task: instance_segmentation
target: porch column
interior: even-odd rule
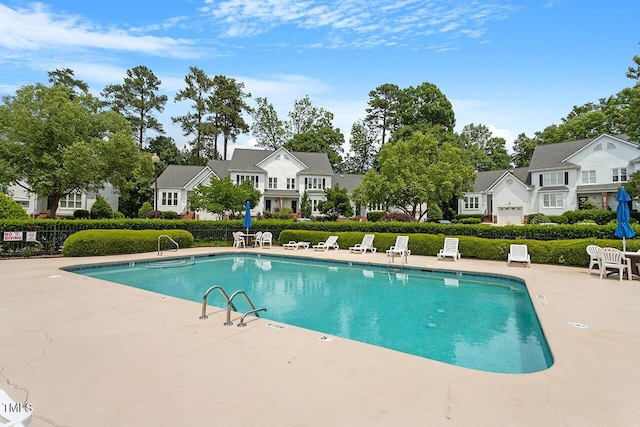
[[[602,210],[604,211],[608,211],[607,197],[607,193],[605,192],[603,192],[602,195]]]

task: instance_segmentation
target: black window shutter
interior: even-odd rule
[[[564,172],[564,183],[565,185],[569,185],[569,174],[568,172]]]
[[[539,176],[539,186],[542,187],[543,185],[543,176],[541,173]]]

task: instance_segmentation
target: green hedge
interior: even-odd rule
[[[510,244],[527,244],[532,263],[565,265],[570,266],[589,266],[589,257],[586,251],[587,246],[593,244],[603,247],[615,247],[622,250],[622,242],[619,238],[614,240],[604,239],[588,239],[545,241],[521,239],[491,239],[462,236],[459,239],[459,250],[464,258],[472,258],[502,261],[506,262]],[[360,232],[341,232],[333,233],[309,231],[285,230],[280,233],[279,243],[283,244],[291,240],[300,241],[308,241],[314,244],[325,240],[331,234],[338,235],[338,243],[341,249],[347,249],[357,243],[361,243],[364,233]],[[445,235],[409,234],[409,248],[414,255],[435,256],[443,247]],[[375,233],[374,244],[378,251],[384,252],[394,243],[398,234],[386,233]],[[640,247],[640,240],[627,240],[627,251],[637,251]]]
[[[181,230],[84,230],[73,234],[65,240],[62,251],[63,255],[71,257],[80,256],[96,256],[138,253],[157,251],[159,235],[167,235],[179,244],[180,248],[193,247],[194,239],[190,232]],[[175,245],[169,239],[161,239],[161,249],[165,250],[174,249]]]

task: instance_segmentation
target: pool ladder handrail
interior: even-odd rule
[[[175,244],[176,248],[171,250],[176,253],[179,249],[179,244],[173,239],[168,235],[164,234],[159,236],[158,237],[158,243],[157,248],[159,257],[161,254],[162,256],[161,243],[161,238],[165,237]]]
[[[246,301],[251,308],[252,309],[244,313],[241,317],[240,322],[237,326],[242,327],[246,326],[245,319],[248,314],[253,314],[257,317],[260,317],[258,312],[268,310],[265,308],[256,309],[246,293],[242,289],[235,292],[229,297],[221,286],[215,285],[208,289],[203,296],[202,305],[202,313],[199,319],[202,320],[208,319],[206,312],[207,307],[206,303],[209,293],[214,290],[218,290],[227,302],[226,313],[227,313],[225,326],[232,326],[233,324],[230,319],[230,312],[232,307],[234,311],[238,311],[236,307],[233,303],[233,299],[239,294],[243,295]]]
[[[235,297],[239,294],[243,295],[247,303],[252,309],[241,316],[241,320],[238,326],[241,327],[247,326],[244,323],[244,318],[249,314],[254,314],[256,317],[260,317],[258,313],[260,311],[267,311],[267,309],[265,308],[256,309],[251,301],[245,291],[241,290],[237,290],[230,296],[228,301],[226,313],[227,314],[226,321],[224,324],[226,326],[232,326],[233,324],[230,319],[230,314],[232,302]]]
[[[199,319],[204,320],[209,319],[206,313],[207,307],[206,303],[209,293],[214,290],[218,290],[224,298],[228,307],[230,303],[235,312],[237,310],[234,304],[230,302],[229,297],[221,286],[215,285],[206,290],[203,296],[202,303],[202,313]]]

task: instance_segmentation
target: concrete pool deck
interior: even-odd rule
[[[514,375],[480,372],[340,338],[321,340],[322,333],[290,326],[283,329],[268,327],[268,312],[259,319],[251,317],[246,328],[236,328],[240,313],[232,313],[233,327],[224,327],[225,311],[209,306],[209,320],[198,320],[202,305],[59,270],[62,266],[159,258],[155,253],[122,256],[1,260],[0,265],[0,385],[16,402],[33,404],[33,426],[394,426],[607,426],[640,426],[640,281],[621,281],[586,274],[588,269],[534,264],[530,267],[472,259],[438,261],[435,257],[409,256],[409,266],[506,274],[524,279],[555,359],[552,367],[540,373]],[[295,251],[277,247],[240,251],[387,264],[386,254],[351,254],[346,250],[323,252],[302,249]],[[197,248],[164,253],[161,258],[231,252],[230,248]],[[587,330],[571,327],[569,321],[590,326]]]

